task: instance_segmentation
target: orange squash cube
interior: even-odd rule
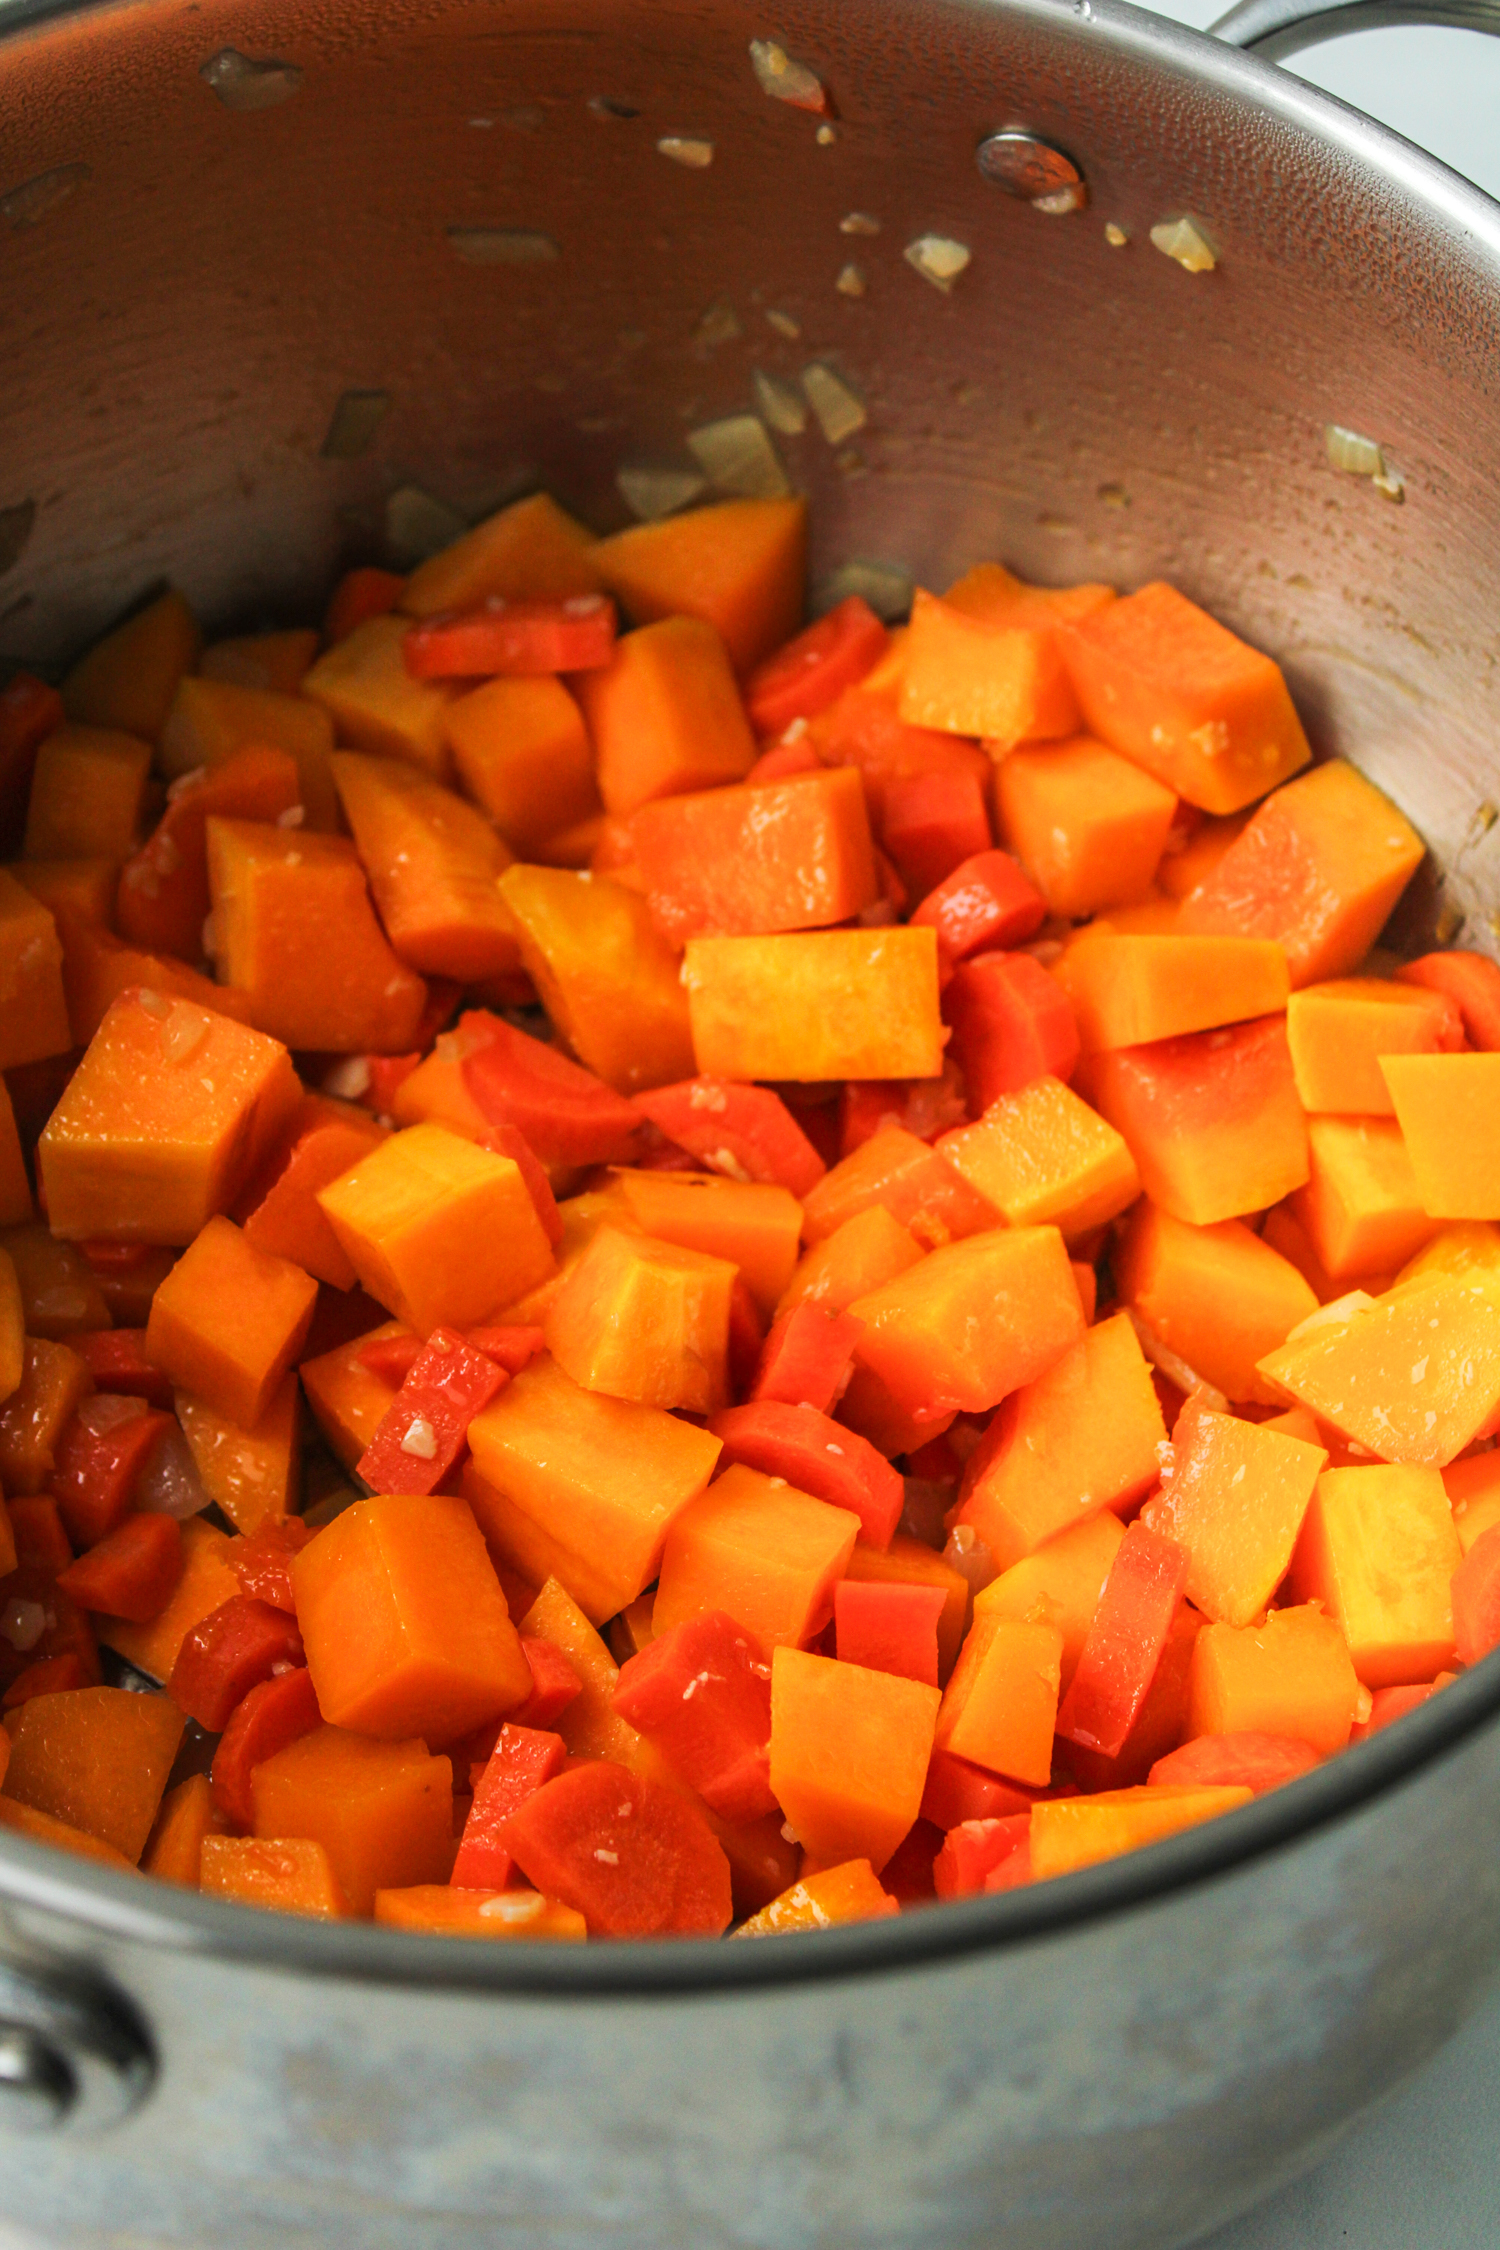
[[[118,861],[106,856],[15,861],[8,871],[49,913],[70,915],[101,930],[107,927],[113,918],[121,871]]]
[[[1401,1129],[1394,1120],[1319,1115],[1308,1119],[1310,1177],[1290,1199],[1290,1212],[1301,1225],[1324,1271],[1333,1282],[1346,1283],[1366,1274],[1391,1271],[1405,1263],[1436,1232],[1436,1220],[1428,1214]]]
[[[510,1305],[552,1271],[552,1251],[524,1178],[515,1162],[435,1124],[420,1124],[391,1135],[338,1180],[318,1192],[318,1201],[367,1291],[424,1337],[438,1326],[471,1327]]]
[[[9,1400],[20,1387],[25,1373],[26,1349],[25,1317],[20,1285],[14,1262],[8,1251],[0,1248],[0,1405]]]
[[[209,1775],[201,1773],[192,1775],[166,1791],[140,1864],[143,1872],[196,1889],[200,1882],[203,1843],[209,1835],[224,1835],[227,1825],[214,1804]]]
[[[729,1934],[735,1938],[753,1938],[891,1916],[900,1912],[899,1902],[884,1890],[867,1859],[859,1859],[823,1869],[795,1882]]]
[[[67,1051],[72,1043],[62,972],[62,948],[51,912],[7,870],[0,867],[0,1069],[8,1069]]]
[[[1246,1786],[1157,1786],[1144,1786],[1040,1803],[1032,1809],[1030,1837],[1031,1877],[1037,1882],[1068,1873],[1159,1841],[1251,1801],[1253,1792]]]
[[[86,1364],[79,1355],[63,1343],[32,1337],[22,1339],[20,1379],[0,1405],[0,1487],[14,1495],[36,1494],[45,1488],[54,1468],[56,1449],[69,1420],[93,1387]],[[13,1315],[7,1314],[9,1372],[15,1366]]]
[[[322,1919],[347,1918],[349,1909],[324,1845],[305,1837],[276,1840],[209,1834],[201,1842],[200,1886],[205,1895],[263,1909],[303,1914]]]
[[[682,986],[679,958],[654,929],[643,897],[606,877],[547,867],[515,865],[500,880],[500,893],[517,926],[522,961],[556,1029],[580,1061],[620,1092],[641,1092],[693,1076],[695,1070],[687,998]]]
[[[352,1470],[367,1449],[394,1396],[391,1384],[362,1364],[360,1355],[367,1344],[410,1333],[404,1323],[392,1320],[301,1364],[298,1373],[311,1411],[326,1442],[345,1468]]]
[[[1042,1623],[1055,1626],[1061,1636],[1060,1691],[1067,1693],[1124,1531],[1118,1516],[1101,1509],[1056,1535],[1011,1566],[974,1596],[974,1622],[990,1618],[1023,1623]]]
[[[706,620],[721,634],[736,672],[742,675],[794,635],[803,620],[807,501],[798,498],[728,500],[659,521],[631,527],[595,544],[589,559],[633,622],[641,626],[678,615]]]
[[[389,1743],[325,1724],[252,1769],[256,1837],[266,1841],[309,1840],[323,1845],[335,1880],[355,1915],[369,1916],[377,1889],[448,1880],[455,1851],[452,1830],[452,1769],[448,1758],[431,1756],[422,1740]]]
[[[904,1231],[910,1227],[929,1246],[992,1229],[1001,1218],[997,1205],[964,1178],[943,1153],[894,1121],[882,1127],[817,1181],[803,1199],[804,1237],[816,1246],[874,1207],[880,1209]],[[869,1238],[871,1246],[897,1244],[888,1226]],[[889,1252],[903,1271],[898,1245]]]
[[[12,1748],[4,1782],[9,1796],[112,1846],[133,1864],[139,1860],[153,1825],[185,1725],[182,1715],[170,1700],[109,1687],[87,1687],[33,1697],[7,1719]]]
[[[356,1122],[334,1117],[326,1122],[312,1121],[297,1137],[284,1164],[243,1219],[246,1237],[254,1246],[295,1262],[315,1278],[343,1291],[353,1287],[358,1277],[316,1199],[319,1191],[340,1178],[387,1135],[373,1118]]]
[[[183,1572],[166,1607],[148,1625],[102,1617],[95,1621],[99,1639],[142,1673],[164,1685],[170,1676],[183,1642],[204,1618],[243,1590],[227,1559],[231,1539],[198,1516],[182,1523]]]
[[[804,1300],[818,1304],[831,1313],[845,1310],[858,1297],[871,1293],[917,1264],[925,1253],[908,1230],[878,1202],[848,1218],[832,1232],[813,1243],[799,1263],[775,1309],[778,1318]]]
[[[1057,1225],[1067,1240],[1077,1240],[1125,1210],[1141,1191],[1136,1164],[1123,1136],[1058,1078],[1044,1075],[995,1101],[977,1123],[942,1134],[935,1151],[1015,1227]]]
[[[386,933],[400,959],[424,974],[470,983],[515,971],[521,957],[513,923],[498,894],[497,879],[511,863],[511,853],[488,820],[462,799],[402,761],[338,751],[332,760],[335,784]]]
[[[1054,914],[1076,919],[1139,901],[1151,890],[1178,804],[1174,793],[1135,764],[1087,735],[1050,745],[1023,745],[1006,756],[995,771],[995,803],[1002,841],[1016,854]]]
[[[558,1716],[555,1726],[573,1757],[608,1759],[645,1778],[660,1781],[682,1792],[683,1785],[652,1742],[614,1712],[612,1700],[620,1671],[600,1635],[561,1585],[549,1579],[519,1623],[524,1638],[546,1640],[563,1653],[583,1687]]]
[[[97,856],[123,862],[139,843],[151,762],[151,745],[131,735],[107,729],[68,724],[48,736],[38,751],[28,807],[24,848],[26,857],[44,860]]]
[[[133,1863],[112,1846],[67,1823],[0,1793],[0,1828],[29,1837],[34,1841],[122,1871],[131,1871]]]
[[[153,992],[165,1000],[191,1000],[199,1009],[248,1024],[253,1014],[249,996],[218,984],[171,955],[150,953],[117,939],[108,929],[88,923],[61,907],[56,916],[63,955],[63,979],[73,1044],[82,1047],[92,1040],[113,1003],[124,993],[137,989]]]
[[[41,1137],[37,1155],[52,1231],[64,1239],[106,1238],[172,1244],[189,1244],[209,1219],[226,1208],[284,1131],[302,1095],[289,1056],[280,1043],[194,1004],[142,989],[123,994],[111,1005]]]
[[[661,1562],[663,1542],[682,1513],[703,1494],[721,1451],[720,1440],[658,1408],[583,1390],[547,1357],[532,1361],[469,1425],[473,1465],[504,1508],[504,1517],[476,1490],[469,1495],[482,1529],[502,1553],[515,1552],[505,1531],[506,1518],[518,1517],[534,1526],[563,1558],[579,1558],[576,1572],[556,1564],[552,1570],[595,1624],[615,1615],[651,1584]]]
[[[937,936],[931,927],[913,926],[690,939],[684,967],[697,1072],[732,1080],[817,1081],[845,1078],[926,1078],[940,1074],[945,1036],[939,1013]]]
[[[1290,996],[1287,1011],[1287,1035],[1299,1096],[1309,1112],[1391,1116],[1396,1110],[1379,1057],[1436,1053],[1456,1049],[1463,1038],[1456,1010],[1447,996],[1420,986],[1375,977],[1353,977],[1307,986]]]
[[[1287,1571],[1327,1454],[1324,1447],[1220,1413],[1202,1412],[1178,1445],[1171,1478],[1140,1513],[1149,1530],[1184,1547],[1190,1559],[1183,1589],[1188,1599],[1209,1618],[1235,1626],[1246,1626],[1263,1613]]]
[[[250,1535],[263,1524],[279,1522],[296,1512],[301,1477],[300,1388],[295,1373],[286,1374],[258,1420],[248,1428],[223,1415],[205,1399],[185,1391],[176,1392],[175,1408],[204,1489],[240,1533]]]
[[[539,1892],[523,1890],[475,1891],[444,1885],[424,1885],[377,1891],[374,1902],[374,1921],[390,1927],[455,1937],[500,1940],[544,1939],[584,1942],[588,1933],[584,1916]]]
[[[146,1352],[178,1385],[204,1399],[211,1408],[246,1430],[263,1417],[308,1332],[317,1298],[317,1284],[297,1266],[254,1248],[227,1217],[211,1218],[155,1293],[146,1332]]]
[[[772,1654],[770,1764],[770,1787],[808,1853],[826,1866],[861,1857],[882,1868],[918,1817],[939,1706],[939,1691],[921,1683],[781,1645]]]
[[[618,641],[611,665],[577,676],[576,690],[595,749],[597,784],[606,813],[623,816],[654,800],[741,780],[755,759],[755,743],[722,638],[711,624],[685,614],[652,623]]]
[[[878,884],[863,782],[852,767],[812,770],[750,787],[709,789],[696,794],[668,796],[635,810],[628,825],[639,877],[658,928],[673,942],[708,934],[765,934],[826,927],[853,919],[876,899]]]
[[[1433,1219],[1500,1220],[1500,1053],[1391,1054],[1381,1061],[1423,1208]]]
[[[1015,1621],[992,1610],[977,1616],[943,1696],[935,1734],[936,1746],[1003,1776],[1040,1788],[1049,1784],[1060,1687],[1063,1640],[1059,1627],[1051,1621]]]
[[[457,697],[445,708],[444,729],[461,785],[490,818],[515,854],[535,859],[551,838],[601,813],[592,745],[578,704],[558,679],[547,677],[500,677]]]
[[[64,706],[71,721],[94,727],[121,729],[150,743],[159,739],[178,681],[197,663],[202,635],[184,597],[171,587],[93,645],[65,677],[62,690]]]
[[[1187,1737],[1249,1732],[1274,1734],[1307,1741],[1322,1757],[1346,1747],[1362,1691],[1340,1629],[1316,1603],[1271,1611],[1262,1624],[1211,1623],[1196,1636],[1190,1674]]]
[[[298,1619],[320,1708],[329,1723],[388,1740],[450,1741],[523,1702],[532,1690],[530,1673],[479,1528],[462,1498],[438,1493],[371,1498],[345,1509],[295,1558],[292,1569]]]
[[[1318,1299],[1298,1268],[1237,1219],[1205,1227],[1191,1226],[1143,1199],[1111,1257],[1120,1299],[1136,1309],[1156,1337],[1231,1401],[1273,1402],[1273,1395],[1257,1371],[1257,1362],[1317,1309]]]
[[[544,493],[534,494],[506,506],[418,565],[408,578],[400,600],[401,610],[413,618],[475,607],[490,599],[555,601],[598,591],[602,582],[592,559],[594,536]]]
[[[737,1181],[712,1174],[620,1170],[612,1175],[610,1194],[617,1194],[634,1224],[650,1236],[736,1265],[757,1305],[768,1318],[791,1282],[797,1261],[803,1209],[787,1189],[766,1183]]]
[[[402,759],[442,781],[447,778],[452,763],[446,736],[446,715],[455,691],[446,683],[415,678],[407,671],[402,650],[409,622],[403,617],[388,614],[367,619],[320,657],[302,681],[302,694],[327,713],[341,742],[377,755]]]
[[[1274,941],[1249,938],[1083,933],[1061,956],[1054,971],[1073,1008],[1083,1053],[1138,1045],[1269,1015],[1286,1006],[1289,987],[1285,954]]]
[[[549,1350],[562,1369],[585,1389],[662,1408],[712,1414],[729,1401],[727,1358],[730,1310],[737,1269],[726,1260],[607,1225],[599,1229],[550,1304],[544,1324]]]
[[[771,1646],[797,1647],[817,1635],[832,1613],[833,1587],[846,1572],[860,1526],[858,1518],[755,1470],[735,1464],[679,1515],[667,1533],[652,1624],[658,1637],[689,1618],[722,1609]]]
[[[848,1308],[867,1327],[856,1348],[856,1362],[878,1377],[897,1404],[912,1414],[935,1419],[946,1412],[983,1412],[1051,1367],[1084,1331],[1082,1310],[1061,1234],[1053,1227],[1000,1228],[935,1250],[916,1267]]]
[[[198,666],[200,677],[290,695],[295,694],[306,672],[318,652],[321,636],[314,628],[291,628],[218,640],[204,650]]]
[[[1342,1630],[1357,1677],[1369,1688],[1427,1683],[1453,1663],[1454,1635],[1451,1581],[1464,1556],[1443,1479],[1437,1469],[1379,1465],[1324,1470],[1308,1510],[1293,1565],[1292,1584],[1298,1599],[1319,1602]]]
[[[291,757],[296,765],[298,797],[304,810],[303,829],[328,834],[338,831],[338,808],[330,763],[335,730],[327,712],[301,694],[275,692],[217,679],[188,677],[180,683],[162,733],[161,759],[164,772],[174,779],[218,766],[249,746],[279,749]]]
[[[1401,1283],[1435,1273],[1463,1274],[1473,1272],[1500,1273],[1500,1228],[1484,1222],[1459,1222],[1444,1227],[1401,1269],[1396,1279]]]
[[[898,711],[904,724],[993,741],[998,752],[1017,742],[1066,737],[1079,729],[1079,709],[1052,622],[1010,623],[1007,611],[995,617],[984,616],[918,589],[913,598],[909,633],[904,647]]]
[[[1148,1366],[1127,1315],[1118,1314],[1086,1330],[1045,1373],[1004,1400],[965,1466],[957,1521],[972,1526],[1002,1571],[1097,1511],[1125,1507],[1141,1497],[1159,1477],[1159,1448],[1167,1434]]]

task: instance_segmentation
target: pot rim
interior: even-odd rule
[[[195,1953],[240,1965],[370,1983],[540,1999],[666,1998],[839,1981],[875,1973],[909,1972],[1003,1951],[1159,1903],[1346,1821],[1469,1742],[1500,1716],[1499,1651],[1399,1721],[1312,1771],[1229,1814],[1139,1851],[1033,1886],[822,1931],[787,1934],[770,1946],[703,1939],[600,1943],[463,1943],[356,1922],[323,1922],[228,1904],[168,1883],[117,1873],[0,1829],[0,1902],[64,1919],[99,1937]],[[1406,198],[1500,268],[1500,203],[1422,149],[1350,106],[1254,55],[1120,0],[957,0],[966,11],[1011,13],[1102,40],[1122,54],[1160,65],[1326,143],[1381,175],[1388,189]],[[0,41],[87,13],[124,20],[150,0],[0,0]]]

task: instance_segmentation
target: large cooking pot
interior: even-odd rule
[[[854,561],[937,582],[994,553],[1037,579],[1171,577],[1284,662],[1319,747],[1352,756],[1418,820],[1440,869],[1417,914],[1490,946],[1500,601],[1500,210],[1432,160],[1261,61],[1105,0],[590,0],[142,1],[63,15],[28,5],[1,10],[0,652],[54,663],[167,573],[212,625],[313,614],[337,563],[391,534],[410,551],[538,480],[603,529],[623,520],[618,470],[693,471],[686,435],[753,406],[752,373],[791,379],[816,359],[864,404],[863,427],[775,438],[812,505],[817,580]],[[1071,2250],[1179,2244],[1313,2162],[1348,2120],[1431,2054],[1471,2006],[1500,1943],[1500,1667],[1493,1659],[1374,1742],[1208,1829],[1034,1890],[776,1944],[491,1948],[255,1915],[0,1840],[0,2215],[47,2242],[431,2250],[498,2240],[521,2250],[903,2250],[912,2245]],[[1414,7],[1253,0],[1236,20],[1271,53]],[[765,93],[748,48],[770,37],[827,83],[833,124]],[[1495,8],[1454,0],[1425,15],[1497,28]]]

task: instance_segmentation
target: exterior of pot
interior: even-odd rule
[[[474,515],[539,480],[603,529],[622,519],[621,466],[694,467],[685,437],[822,363],[864,404],[864,425],[828,443],[815,420],[773,441],[812,503],[818,577],[853,559],[934,580],[995,552],[1037,578],[1171,576],[1284,661],[1320,747],[1350,754],[1418,820],[1442,869],[1416,910],[1468,943],[1493,945],[1500,414],[1500,213],[1436,164],[1278,72],[1105,0],[795,0],[771,22],[725,0],[358,0],[349,7],[141,3],[62,17],[0,9],[6,279],[0,349],[0,655],[53,662],[166,572],[213,626],[312,612],[334,567],[424,510]],[[43,2241],[85,2245],[536,2246],[1063,2250],[1185,2242],[1317,2156],[1340,2125],[1427,2056],[1471,2005],[1500,1946],[1500,1678],[1492,1661],[1375,1742],[1210,1829],[1038,1890],[763,1947],[472,1947],[258,1917],[0,1841],[0,2112],[41,2129],[0,2139],[0,2215]],[[996,131],[1021,132],[1070,158],[1084,191],[1067,213],[1010,196],[975,161]],[[828,82],[832,128],[760,91],[746,48],[771,34]],[[1404,504],[1329,466],[1327,423],[1378,440]],[[1188,214],[1218,257],[1190,274],[1150,245],[1150,228]],[[902,253],[932,235],[971,253],[947,292]]]

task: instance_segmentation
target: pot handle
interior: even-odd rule
[[[1243,0],[1211,26],[1211,35],[1274,62],[1307,48],[1348,34],[1376,28],[1419,25],[1466,29],[1500,36],[1500,0]]]

